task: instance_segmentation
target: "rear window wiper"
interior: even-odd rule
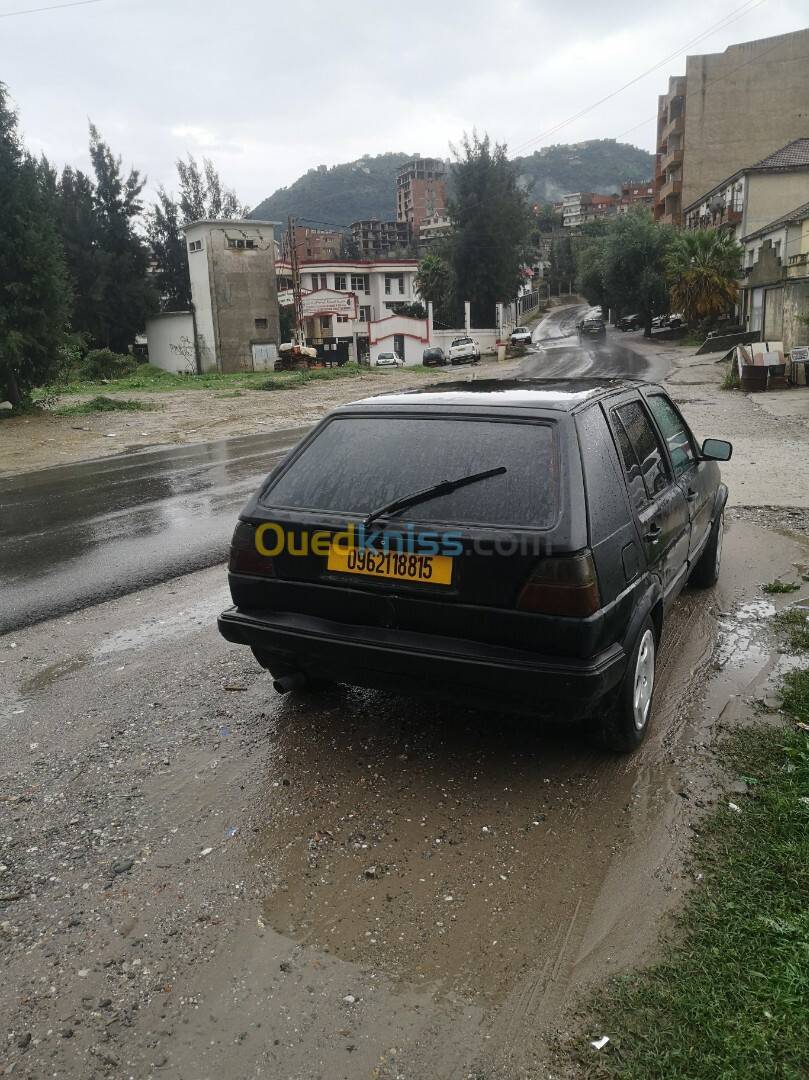
[[[452,480],[445,480],[411,494],[403,496],[385,504],[369,513],[364,520],[364,526],[368,526],[375,520],[385,514],[394,512],[425,501],[447,494],[460,488],[490,477],[507,473],[506,467],[501,466],[496,468],[490,469]]]

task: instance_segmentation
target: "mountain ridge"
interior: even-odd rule
[[[252,217],[285,222],[290,213],[298,218],[301,223],[319,223],[347,228],[354,221],[376,217],[380,220],[393,220],[396,216],[396,169],[414,156],[403,152],[389,152],[381,155],[365,155],[357,160],[329,167],[321,166],[309,170],[290,185],[279,189],[259,203],[251,213]],[[619,191],[621,182],[650,180],[654,170],[654,155],[634,146],[610,138],[544,147],[528,156],[514,158],[521,184],[536,202],[558,201],[565,193],[584,190],[608,194]]]

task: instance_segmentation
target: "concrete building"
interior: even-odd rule
[[[741,168],[704,193],[693,203],[683,208],[682,219],[683,227],[691,231],[716,228],[732,229],[737,239],[756,234],[779,217],[805,202],[809,193],[809,137],[795,140],[754,164]]]
[[[418,240],[422,244],[429,244],[436,239],[445,236],[450,230],[452,226],[451,220],[446,212],[439,212],[423,220],[420,227]]]
[[[446,193],[444,178],[446,171],[445,163],[438,159],[416,157],[398,168],[396,176],[397,194],[397,221],[407,224],[409,241],[419,239],[422,223],[427,219],[444,212]]]
[[[753,160],[763,158],[794,139],[809,135],[809,78],[806,71],[809,52],[809,28],[789,34],[730,46],[725,52],[686,57],[686,75],[670,79],[668,93],[659,98],[657,133],[654,216],[657,221],[681,224],[681,207],[693,204],[704,193]]]
[[[405,222],[395,221],[388,221],[382,222],[372,217],[372,219],[355,222],[351,224],[351,235],[359,250],[361,257],[374,259],[406,246],[408,239],[408,227]]]
[[[340,257],[342,232],[318,229],[295,225],[294,230],[294,242],[296,247],[298,260],[330,261]],[[290,244],[289,229],[282,234],[282,257],[288,260],[290,252]]]
[[[644,181],[635,181],[629,180],[621,182],[621,194],[616,207],[618,213],[626,213],[633,206],[651,206],[653,202],[654,190],[654,178]]]
[[[589,192],[577,192],[566,194],[563,198],[562,210],[563,218],[563,227],[574,227],[616,212],[617,199],[613,196]]]
[[[669,79],[668,93],[658,98],[655,175],[653,186],[653,215],[656,222],[668,224],[679,224],[681,215],[682,170],[683,160],[683,143],[685,127],[686,80],[683,76]]]
[[[200,220],[183,227],[188,254],[195,326],[194,330],[199,367],[203,371],[230,372],[261,369],[271,366],[279,341],[279,323],[275,267],[276,251],[274,228],[280,223],[248,219],[244,220]]]
[[[748,329],[760,331],[762,340],[781,340],[787,353],[797,346],[809,344],[809,326],[804,320],[809,319],[809,201],[762,227],[741,237],[745,250],[745,260],[739,305],[742,320]]]

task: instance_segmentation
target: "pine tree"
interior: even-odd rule
[[[71,301],[71,292],[49,194],[43,185],[39,166],[25,151],[18,136],[16,112],[9,106],[6,86],[0,83],[0,265],[0,387],[15,407],[20,406],[31,388],[48,380],[56,374],[60,363],[59,351],[66,338]]]
[[[474,132],[471,140],[465,134],[452,169],[453,196],[448,208],[453,228],[448,240],[448,255],[455,277],[455,310],[458,315],[464,301],[470,301],[473,325],[481,326],[494,325],[497,302],[509,302],[517,296],[524,280],[522,269],[531,223],[531,213],[524,192],[519,188],[516,165],[508,159],[505,145],[491,144],[487,134],[482,140]]]

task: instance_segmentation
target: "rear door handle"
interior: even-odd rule
[[[688,488],[686,495],[687,502],[691,502],[697,498],[697,492],[692,490],[691,488]]]
[[[659,539],[662,529],[655,523],[653,523],[645,534],[645,539],[653,543]]]

